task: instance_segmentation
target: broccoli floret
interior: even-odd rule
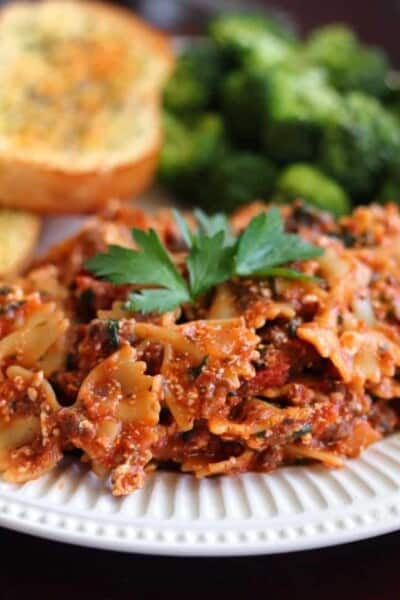
[[[278,161],[285,162],[299,161],[312,159],[316,154],[322,132],[327,122],[342,111],[342,101],[337,92],[326,83],[324,73],[318,69],[307,69],[301,72],[279,68],[269,75],[269,84],[268,101],[264,141],[265,148],[268,154]]]
[[[258,41],[257,44],[251,45],[246,49],[243,49],[241,57],[241,64],[245,69],[254,68],[268,70],[276,66],[284,65],[292,60],[294,53],[293,46],[289,44],[280,38],[273,34],[269,33],[264,35],[263,39]]]
[[[214,45],[198,43],[189,47],[179,56],[174,73],[167,84],[164,91],[164,104],[167,110],[182,115],[208,109],[213,104],[222,70],[222,63],[220,53]]]
[[[225,153],[213,166],[209,171],[207,179],[199,186],[196,198],[198,205],[210,212],[220,211],[229,213],[239,206],[254,199],[268,199],[273,189],[276,175],[276,168],[271,161],[257,154],[249,152],[236,152]]]
[[[385,97],[385,102],[389,104],[389,105],[394,104],[400,104],[400,71],[396,70],[390,70],[387,76],[386,81],[387,91]]]
[[[279,175],[276,185],[276,192],[275,199],[283,203],[292,201],[299,198],[321,209],[329,211],[339,216],[350,211],[350,201],[345,191],[338,183],[310,164],[302,163],[298,163],[286,167]]]
[[[399,104],[395,104],[388,107],[391,113],[392,114],[393,114],[397,121],[400,127],[400,102]]]
[[[297,35],[293,22],[288,20],[286,17],[258,12],[252,12],[240,11],[234,12],[221,13],[210,21],[209,26],[209,33],[212,38],[223,47],[231,46],[235,49],[243,45],[247,45],[248,41],[255,38],[261,38],[266,33],[272,33],[278,37],[289,42],[297,41]]]
[[[255,70],[262,73],[267,74],[275,68],[279,67],[284,70],[288,70],[294,73],[300,73],[311,68],[315,68],[315,65],[311,64],[306,55],[299,44],[294,44],[287,48],[285,52],[274,57],[269,51],[267,43],[251,52],[247,53],[243,60],[241,67],[246,70]]]
[[[221,118],[213,113],[208,113],[185,122],[166,112],[163,119],[164,141],[158,168],[158,177],[161,183],[171,190],[177,193],[183,192],[190,187],[192,179],[210,165],[224,144],[224,128]]]
[[[236,143],[245,145],[249,148],[257,149],[261,143],[268,97],[268,80],[264,73],[253,71],[237,70],[228,74],[221,85],[221,108],[232,138]]]
[[[265,64],[272,65],[280,61],[289,51],[292,43],[295,38],[293,31],[284,27],[276,20],[257,13],[229,13],[220,15],[212,20],[209,26],[209,34],[218,47],[223,51],[224,55],[236,61],[242,62],[254,54],[264,57]]]
[[[388,72],[388,61],[384,52],[379,48],[363,46],[359,41],[353,31],[344,25],[334,24],[318,29],[312,33],[306,45],[306,54],[311,61],[327,70],[331,84],[341,91],[346,92],[354,90],[361,91],[379,97],[386,93],[386,79]]]
[[[400,128],[395,118],[375,99],[356,92],[347,95],[344,103],[345,109],[337,119],[328,123],[324,130],[320,148],[320,156],[319,161],[321,168],[343,185],[349,194],[359,199],[364,200],[368,199],[373,192],[375,182],[385,169],[398,164],[400,153]]]
[[[391,70],[389,73],[386,81],[387,85],[387,93],[385,99],[386,106],[391,112],[397,118],[400,124],[400,71]]]
[[[229,150],[225,140],[223,126],[217,115],[207,114],[186,124],[170,115],[164,115],[164,145],[159,162],[158,177],[160,182],[181,201],[200,206],[211,212],[220,211],[231,211],[237,206],[258,197],[267,197],[273,188],[276,170],[273,164],[267,159],[259,155],[248,152],[240,152]]]
[[[387,177],[378,193],[376,200],[381,203],[393,201],[400,204],[400,168],[397,172],[393,173]]]

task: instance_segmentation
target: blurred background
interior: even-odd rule
[[[341,21],[350,24],[358,33],[363,40],[369,43],[380,45],[387,50],[395,66],[400,66],[400,0],[337,0],[333,1],[325,0],[282,0],[271,2],[264,0],[255,1],[215,0],[126,0],[118,3],[129,6],[155,24],[176,33],[182,33],[193,34],[201,32],[203,26],[209,16],[216,11],[227,9],[263,7],[286,14],[295,21],[302,32],[306,32],[316,26],[332,21]]]

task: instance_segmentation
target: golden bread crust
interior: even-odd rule
[[[60,51],[38,49],[38,65],[47,60],[46,52],[50,52],[51,61],[60,59],[61,69],[65,69],[66,79],[61,75],[61,87],[52,90],[51,65],[41,76],[25,82],[23,78],[31,75],[24,70],[24,50],[21,40],[16,41],[17,48],[22,48],[18,66],[11,62],[10,71],[22,76],[18,83],[17,99],[23,107],[32,111],[32,118],[25,116],[24,128],[9,126],[5,114],[2,122],[0,101],[0,206],[27,210],[42,214],[87,213],[96,211],[113,198],[129,199],[137,196],[150,184],[153,177],[161,144],[160,101],[163,85],[173,66],[174,58],[170,42],[167,36],[151,27],[125,9],[112,7],[96,2],[77,3],[66,0],[43,0],[35,5],[38,10],[47,11],[50,6],[59,5],[61,13],[66,8],[71,20],[71,10],[90,10],[90,16],[99,27],[99,40],[86,40],[81,31],[75,40],[72,34]],[[33,6],[22,3],[12,3],[0,11],[0,31],[3,22],[13,23],[12,18],[24,20],[26,16],[18,17],[20,6]],[[86,75],[89,88],[75,96],[81,71]],[[36,96],[31,103],[23,86],[24,82],[36,86],[33,92]],[[109,33],[113,21],[124,38],[121,43]],[[77,131],[79,135],[70,147],[63,148],[64,139],[68,142],[68,135]],[[102,44],[103,26],[111,46],[104,50]],[[115,64],[125,68],[122,75],[114,78]],[[45,35],[53,34],[51,18],[50,25],[46,22]],[[18,118],[25,110],[19,111],[18,102],[14,107]],[[65,108],[65,102],[72,102],[72,110],[68,112]],[[131,49],[133,54],[126,61],[123,55]],[[112,102],[121,104],[114,115]],[[41,125],[48,118],[50,125]],[[43,41],[39,30],[39,45]],[[135,73],[133,81],[127,75]],[[96,54],[87,58],[88,51]],[[55,30],[56,46],[59,39]],[[78,62],[71,67],[74,58]]]
[[[41,220],[38,216],[28,213],[15,211],[6,209],[0,211],[0,277],[13,276],[22,270],[30,261],[40,233],[41,225]]]

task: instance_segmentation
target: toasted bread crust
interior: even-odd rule
[[[136,16],[130,9],[119,6],[107,4],[102,2],[87,0],[79,0],[79,4],[85,5],[89,5],[105,15],[113,15],[123,19],[132,26],[132,31],[137,37],[139,34],[144,43],[153,49],[154,53],[161,57],[165,63],[167,73],[171,70],[175,62],[175,56],[172,47],[170,38],[168,35],[152,26],[142,19]],[[11,2],[8,6],[12,6]]]
[[[41,219],[37,216],[29,213],[10,210],[0,210],[0,277],[4,278],[18,274],[30,261],[40,233],[41,225]]]
[[[144,156],[139,160],[126,164],[118,165],[109,169],[95,170],[84,172],[68,172],[11,157],[0,156],[0,206],[29,210],[34,213],[41,214],[60,214],[93,213],[105,206],[110,199],[116,198],[124,200],[130,199],[135,197],[148,187],[152,180],[157,165],[159,149],[158,143]]]
[[[140,43],[144,55],[156,55],[157,67],[150,77],[139,82],[138,101],[148,108],[146,122],[144,144],[140,139],[140,149],[135,148],[133,139],[132,150],[120,157],[111,154],[107,159],[107,151],[101,148],[102,154],[97,163],[85,165],[85,150],[76,152],[67,165],[65,159],[58,164],[57,158],[42,156],[40,150],[36,156],[34,151],[7,146],[0,153],[0,206],[23,209],[42,214],[79,213],[95,212],[113,198],[129,199],[133,198],[142,192],[152,181],[161,145],[160,100],[163,84],[173,66],[174,58],[168,37],[152,28],[136,17],[128,10],[109,6],[95,2],[85,2],[82,6],[89,6],[96,12],[96,18],[106,19],[112,16],[124,20],[124,27],[130,28],[136,44]],[[13,10],[13,3],[0,10],[0,22],[5,13]]]

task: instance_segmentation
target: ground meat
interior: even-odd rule
[[[97,280],[87,274],[78,276],[75,280],[73,292],[74,307],[78,316],[83,322],[87,322],[95,318],[98,310],[111,310],[113,302],[118,300],[125,301],[131,287],[126,285],[117,286],[109,282]]]
[[[54,373],[51,379],[59,394],[63,405],[69,405],[74,402],[83,381],[92,368],[118,350],[121,345],[126,343],[133,344],[134,338],[134,320],[123,320],[119,321],[108,319],[95,319],[88,325],[79,325],[71,329],[69,336],[66,370]]]
[[[87,372],[118,349],[122,343],[132,343],[134,340],[134,321],[128,320],[123,320],[119,321],[111,319],[95,319],[86,327],[86,331],[78,349],[79,354],[78,369]]]
[[[250,395],[257,395],[268,387],[282,386],[288,381],[291,365],[288,359],[288,354],[281,350],[276,349],[272,347],[268,349],[264,356],[264,367],[257,371],[255,377],[244,385],[246,392]]]
[[[387,435],[398,429],[400,422],[400,411],[398,410],[397,401],[394,401],[390,403],[386,401],[375,401],[372,405],[368,415],[368,419],[370,424],[383,435]]]
[[[297,377],[307,372],[317,372],[328,367],[326,363],[311,345],[294,337],[289,337],[287,326],[274,325],[265,327],[261,333],[262,343],[260,350],[260,359],[257,364],[257,371],[255,377],[244,385],[241,391],[242,394],[255,395],[261,394],[266,388],[282,386],[289,382],[293,377]]]

